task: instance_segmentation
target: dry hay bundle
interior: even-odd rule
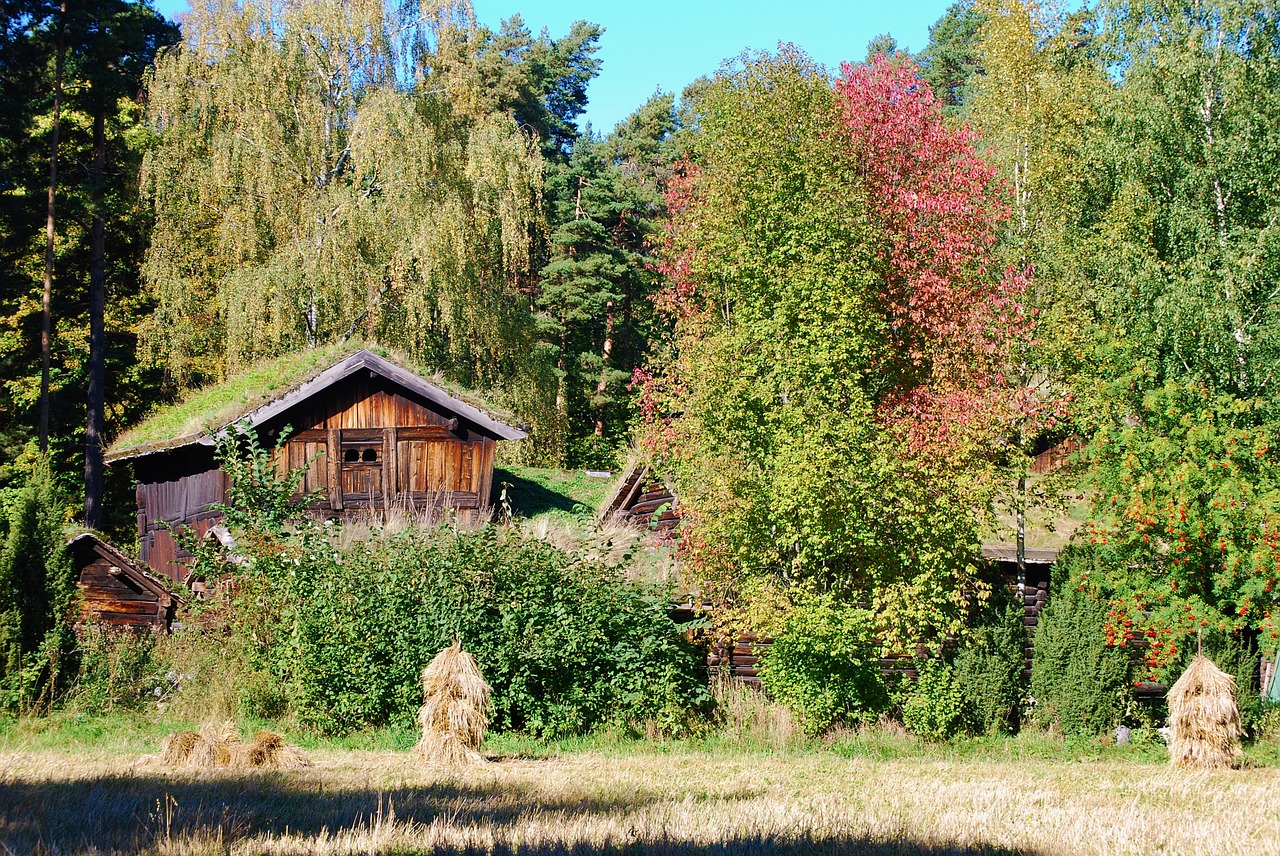
[[[288,769],[306,765],[306,759],[297,749],[284,743],[283,736],[267,731],[257,731],[252,743],[246,744],[240,741],[232,722],[226,722],[220,727],[206,726],[199,732],[175,732],[163,739],[160,760],[167,765],[203,768],[258,768]]]
[[[169,733],[163,740],[159,761],[169,765],[177,765],[185,763],[190,756],[195,744],[200,738],[199,733],[190,731]]]
[[[1176,767],[1211,769],[1229,767],[1240,753],[1239,740],[1242,734],[1239,710],[1234,694],[1235,681],[1233,677],[1220,670],[1206,657],[1197,655],[1168,693],[1170,734],[1169,747],[1172,764]]]
[[[485,681],[473,657],[462,650],[460,642],[456,641],[451,646],[439,652],[422,673],[424,703],[417,716],[422,728],[422,736],[416,747],[417,753],[427,762],[450,768],[486,763],[478,750],[484,739],[487,727],[487,712],[491,689]]]
[[[237,749],[238,766],[245,766],[253,768],[292,769],[306,765],[307,761],[298,749],[285,743],[282,735],[264,730],[260,730],[255,733],[253,742],[249,744],[238,744]]]

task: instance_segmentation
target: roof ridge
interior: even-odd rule
[[[499,439],[516,440],[528,436],[523,431],[473,405],[390,356],[381,355],[368,347],[359,347],[315,373],[305,372],[300,379],[249,395],[250,403],[231,418],[219,417],[205,423],[196,431],[185,431],[168,438],[140,443],[108,451],[107,460],[111,462],[142,457],[171,449],[199,445],[211,446],[233,426],[246,420],[255,427],[293,407],[362,369],[367,369],[395,384],[474,424],[481,431]]]

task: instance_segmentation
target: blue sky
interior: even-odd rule
[[[801,0],[789,3],[776,0],[683,0],[650,0],[623,2],[580,0],[472,0],[479,20],[491,26],[518,12],[535,33],[545,25],[554,37],[565,34],[574,20],[587,19],[607,28],[601,42],[602,71],[589,90],[589,105],[585,118],[599,131],[606,132],[659,89],[678,93],[685,85],[700,76],[713,73],[723,61],[747,49],[774,49],[779,42],[793,42],[806,50],[816,60],[835,69],[842,60],[862,60],[867,43],[879,33],[890,32],[902,46],[914,52],[926,45],[928,27],[942,15],[951,0],[888,0],[882,3],[859,0]],[[156,0],[157,9],[171,18],[187,10],[187,0]]]

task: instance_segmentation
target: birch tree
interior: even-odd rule
[[[431,66],[438,50],[456,42],[458,28],[469,26],[469,7],[401,11],[378,0],[236,4],[211,0],[195,5],[185,25],[185,42],[159,60],[148,90],[157,143],[143,168],[144,189],[156,212],[156,232],[143,269],[158,308],[143,340],[144,355],[166,366],[179,382],[220,374],[279,351],[368,336],[404,348],[427,364],[441,366],[463,383],[512,387],[529,355],[533,324],[527,300],[518,295],[530,274],[532,238],[538,230],[542,163],[537,144],[508,114],[450,94]]]

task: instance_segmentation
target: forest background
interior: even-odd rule
[[[85,500],[82,520],[127,538],[133,521],[128,472],[102,469],[103,444],[161,404],[277,353],[344,341],[377,340],[519,415],[531,430],[523,461],[570,467],[615,467],[635,440],[671,474],[686,506],[686,562],[709,595],[746,607],[808,597],[866,605],[887,642],[942,638],[966,625],[979,531],[999,509],[1024,505],[1029,455],[1071,435],[1089,444],[1074,472],[1091,505],[1064,583],[1104,607],[1109,645],[1141,639],[1150,670],[1168,667],[1206,627],[1257,648],[1274,645],[1274,587],[1280,568],[1276,368],[1280,270],[1280,15],[1264,1],[1105,3],[1082,11],[1004,0],[956,3],[931,27],[929,45],[911,57],[886,34],[838,71],[817,65],[795,46],[739,58],[679,94],[657,93],[606,136],[578,128],[602,33],[587,21],[556,37],[513,18],[491,30],[463,3],[402,7],[376,3],[195,4],[180,33],[143,3],[6,0],[0,44],[0,496],[8,509],[0,585],[25,590],[36,488]],[[35,645],[39,623],[18,619],[23,647]]]

